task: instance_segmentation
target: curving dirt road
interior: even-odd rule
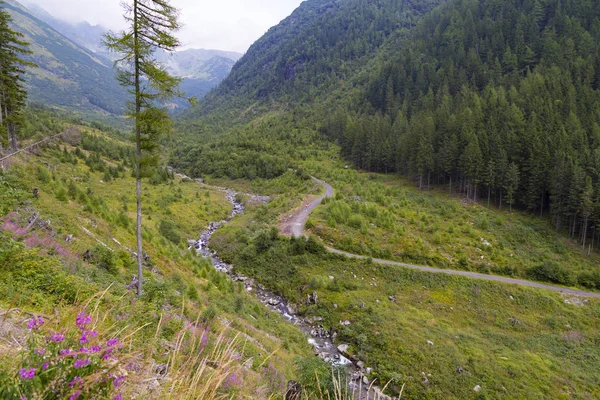
[[[327,197],[333,197],[334,193],[333,188],[327,183],[316,178],[312,177],[313,180],[321,185],[325,188],[325,193],[314,200],[310,202],[302,204],[301,208],[295,211],[289,219],[280,226],[280,230],[282,234],[297,237],[303,236],[304,228],[310,214],[317,206],[319,206],[323,199]]]
[[[494,275],[490,275],[466,271],[443,269],[431,267],[408,264],[394,261],[378,259],[372,259],[372,261],[380,264],[396,266],[432,273],[439,273],[462,276],[472,278],[538,288],[550,290],[564,294],[596,298],[600,298],[600,293],[591,292],[544,284],[536,282]],[[323,181],[313,177],[314,181],[322,185],[325,189],[325,193],[308,204],[303,205],[301,209],[297,210],[286,224],[286,228],[284,232],[296,237],[304,236],[304,228],[310,214],[322,201],[325,197],[333,197],[334,191],[330,185]],[[370,257],[352,254],[329,247],[325,248],[332,253],[343,255],[350,258],[365,259]]]

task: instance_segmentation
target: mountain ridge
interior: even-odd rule
[[[242,54],[236,52],[211,49],[200,49],[190,48],[170,54],[162,51],[157,51],[156,56],[157,60],[165,65],[169,73],[184,79],[181,86],[188,96],[201,98],[224,79],[229,73],[235,63],[241,58]],[[43,8],[35,4],[28,3],[25,7],[34,15],[61,34],[79,45],[88,49],[97,55],[110,60],[114,58],[113,54],[107,51],[103,44],[103,36],[110,31],[101,25],[91,25],[86,20],[74,23],[63,20],[54,16]],[[186,102],[176,102],[177,107],[187,107]]]
[[[111,61],[75,43],[32,14],[23,6],[14,0],[8,0],[2,5],[13,16],[15,29],[24,34],[25,40],[31,43],[30,48],[34,53],[28,59],[37,64],[37,68],[28,68],[26,76],[30,101],[38,102],[87,112],[121,114],[127,97],[125,90],[117,84]]]

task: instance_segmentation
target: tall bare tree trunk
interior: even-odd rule
[[[17,140],[16,135],[16,128],[14,123],[8,121],[7,125],[7,129],[9,128],[10,131],[9,135],[11,139],[11,143],[13,151],[13,152],[17,152],[18,150]]]
[[[138,1],[134,0],[133,12],[134,12],[133,21],[134,26],[135,68],[136,112],[136,188],[137,210],[137,252],[138,274],[138,297],[142,297],[143,277],[143,256],[142,233],[142,209],[141,186],[141,130],[139,122],[139,116],[141,112],[140,83],[140,68],[138,50],[139,52],[138,21]]]

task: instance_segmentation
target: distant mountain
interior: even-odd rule
[[[5,0],[3,7],[9,11],[14,20],[15,29],[24,34],[26,40],[31,43],[30,49],[34,52],[30,59],[40,67],[28,69],[27,78],[29,91],[29,99],[36,102],[85,111],[99,112],[117,114],[122,113],[127,96],[126,91],[117,84],[111,61],[77,44],[65,37],[14,0]]]
[[[105,50],[102,44],[102,36],[109,31],[100,25],[91,25],[85,21],[73,24],[59,19],[55,17],[38,5],[31,3],[23,2],[23,5],[35,16],[50,26],[54,29],[74,42],[96,53],[103,53]]]
[[[309,0],[303,2],[291,15],[272,28],[251,46],[219,87],[195,109],[188,112],[186,117],[193,119],[219,110],[226,115],[223,119],[229,121],[240,119],[244,121],[252,118],[259,110],[288,109],[296,104],[308,104],[343,86],[375,56],[382,46],[397,34],[413,27],[423,16],[445,0],[400,1],[396,0]]]
[[[196,49],[189,49],[171,54],[161,52],[157,53],[157,59],[166,65],[170,73],[184,79],[181,86],[188,96],[202,97],[221,82],[228,75],[236,61],[240,59],[242,54],[234,52],[216,50]],[[110,60],[115,55],[107,52],[102,43],[103,36],[109,30],[99,25],[93,26],[86,22],[72,23],[58,19],[38,5],[25,3],[31,13],[74,42]],[[184,107],[186,102],[176,102],[179,107]]]
[[[194,49],[190,49],[171,54],[160,52],[157,55],[157,60],[166,65],[168,71],[175,76],[183,78],[181,88],[187,95],[202,98],[228,76],[235,63],[242,55],[238,53],[216,50]]]

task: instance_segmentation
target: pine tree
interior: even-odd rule
[[[105,36],[105,44],[110,51],[117,53],[121,57],[114,63],[118,70],[118,79],[121,85],[128,88],[129,92],[135,99],[128,104],[128,115],[135,123],[136,163],[135,167],[137,206],[137,252],[138,274],[138,296],[142,296],[143,268],[142,223],[141,179],[150,176],[158,163],[159,137],[172,129],[170,117],[165,109],[157,107],[158,103],[177,96],[184,96],[178,89],[180,79],[170,76],[163,65],[158,64],[153,56],[156,49],[172,53],[180,44],[173,34],[180,28],[177,9],[170,5],[169,0],[132,0],[125,4],[125,19],[129,28],[117,34],[110,33]]]
[[[25,67],[35,65],[33,63],[25,61],[22,56],[33,53],[26,48],[30,44],[23,40],[23,34],[12,30],[9,25],[13,19],[9,13],[2,7],[3,2],[0,0],[0,123],[5,130],[9,146],[16,152],[18,148],[17,143],[17,129],[22,122],[24,106],[27,95],[24,85],[24,81]]]

